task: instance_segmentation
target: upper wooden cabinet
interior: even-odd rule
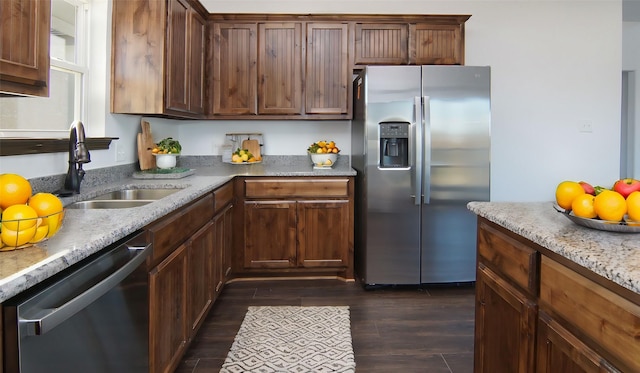
[[[144,0],[113,0],[112,73],[111,111],[115,113],[144,114],[163,114],[168,116],[190,118],[199,118],[204,116],[204,72],[206,24],[200,10],[187,0],[148,1]]]
[[[306,79],[305,110],[307,114],[347,114],[349,107],[348,102],[350,101],[349,92],[351,77],[351,72],[349,68],[349,46],[348,39],[350,26],[346,23],[317,23],[307,23],[306,62]]]
[[[51,13],[51,5],[50,0],[1,0],[0,5],[0,93],[49,97],[49,77],[50,63],[49,48]]]
[[[212,50],[210,59],[212,72],[210,95],[211,118],[280,119],[348,119],[350,114],[351,64],[349,49],[349,24],[345,22],[288,22],[270,21],[238,22],[234,21],[215,20],[211,28]]]
[[[464,65],[464,27],[466,20],[471,16],[465,15],[457,16],[399,16],[397,20],[389,16],[385,18],[377,17],[381,22],[367,21],[356,22],[354,43],[355,49],[354,63],[356,67],[375,64],[381,65],[388,64],[394,65],[409,64],[413,65],[436,64]]]
[[[259,23],[258,28],[258,114],[302,114],[302,108],[302,24],[297,22],[289,23]]]

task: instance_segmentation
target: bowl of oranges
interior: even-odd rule
[[[2,212],[0,218],[0,251],[8,251],[31,246],[55,235],[62,225],[64,217],[64,210],[62,202],[58,197],[50,193],[39,193],[33,194],[29,181],[18,174],[0,174],[0,208]]]
[[[314,166],[321,167],[332,167],[337,160],[340,149],[336,145],[334,141],[320,140],[322,141],[315,142],[308,147],[307,151],[310,156],[312,162]]]
[[[640,233],[640,181],[629,179],[622,179],[615,182],[611,188],[592,186],[586,182],[566,181],[560,182],[556,188],[554,208],[576,224],[597,230],[628,233]]]

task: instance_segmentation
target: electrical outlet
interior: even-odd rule
[[[590,120],[579,120],[578,123],[578,128],[579,132],[588,133],[589,133],[593,132],[593,128],[592,121]]]
[[[119,144],[116,143],[115,146],[115,161],[118,162],[124,162],[125,158],[125,153],[124,151]]]

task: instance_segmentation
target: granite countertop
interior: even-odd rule
[[[608,232],[592,229],[577,225],[555,210],[550,202],[513,203],[509,202],[470,202],[467,207],[475,213],[560,255],[623,287],[640,294],[640,233],[624,233]]]
[[[81,194],[62,198],[65,206],[73,202],[92,198],[106,192],[130,188],[177,188],[181,190],[161,199],[140,207],[121,209],[96,209],[92,210],[66,209],[63,225],[54,237],[28,248],[0,253],[0,303],[22,292],[119,240],[143,228],[147,225],[219,187],[237,176],[355,176],[356,172],[349,165],[348,157],[343,157],[330,169],[314,169],[307,156],[273,157],[265,156],[263,163],[240,165],[223,163],[210,157],[185,157],[179,161],[178,167],[185,167],[195,170],[194,174],[180,179],[137,179],[132,177],[132,173],[125,175],[111,175],[107,178],[95,181],[93,185],[82,185]]]

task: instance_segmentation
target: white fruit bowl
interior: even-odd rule
[[[312,163],[316,166],[326,167],[330,167],[334,165],[338,157],[338,153],[309,153]],[[331,160],[328,163],[327,160]]]
[[[177,163],[177,158],[178,154],[154,154],[155,157],[156,155],[156,166],[161,169],[167,169],[175,167]]]

